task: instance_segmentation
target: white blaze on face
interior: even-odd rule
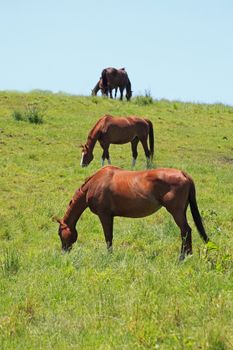
[[[80,164],[82,167],[83,164],[84,152],[82,152]]]

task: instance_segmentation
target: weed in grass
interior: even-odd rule
[[[149,105],[154,103],[154,101],[151,95],[151,94],[150,90],[145,90],[145,96],[140,95],[135,97],[133,100],[134,103],[140,106],[144,106]]]
[[[14,110],[12,113],[12,118],[17,121],[24,121],[28,122],[32,124],[42,124],[44,121],[42,114],[37,105],[31,104],[33,105],[28,105],[25,111]]]
[[[19,254],[18,251],[13,249],[14,250],[7,248],[3,253],[3,255],[1,261],[1,268],[3,275],[7,276],[16,274],[19,270],[20,266]]]
[[[0,235],[0,239],[7,240],[5,241],[10,241],[12,239],[12,235],[11,234],[10,229],[3,227],[3,229]]]
[[[208,345],[208,350],[228,350],[232,349],[231,345],[226,337],[223,332],[219,330],[219,333],[218,330],[212,330],[209,335],[208,338],[207,347]]]
[[[150,96],[136,96],[133,100],[133,102],[137,105],[141,106],[145,106],[148,105],[153,104],[153,98]]]
[[[43,117],[37,106],[31,105],[33,106],[28,106],[27,112],[25,114],[26,119],[30,122],[28,123],[37,124],[42,124],[43,122]]]
[[[17,121],[23,121],[25,119],[23,113],[20,111],[16,110],[12,112],[12,118],[16,120]]]
[[[202,257],[205,261],[209,267],[210,270],[214,270],[218,272],[222,272],[223,273],[229,271],[227,272],[233,271],[233,257],[227,249],[223,252],[221,252],[219,247],[213,242],[209,241],[205,246],[202,253]]]

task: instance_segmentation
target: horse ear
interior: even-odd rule
[[[81,148],[84,150],[88,150],[89,146],[85,144],[86,145],[81,144],[80,147]]]
[[[52,221],[57,222],[58,222],[60,225],[62,220],[56,216],[52,216]]]

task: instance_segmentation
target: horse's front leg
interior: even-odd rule
[[[105,239],[107,246],[108,251],[111,252],[112,252],[112,248],[113,232],[113,217],[110,212],[102,212],[98,214],[100,220],[104,231]]]
[[[115,100],[117,96],[117,92],[118,88],[116,86],[115,91]]]
[[[122,88],[120,88],[120,100],[123,100],[123,93],[124,89]]]
[[[103,151],[101,161],[101,166],[103,167],[104,166],[105,156],[105,151]]]
[[[101,143],[101,146],[103,149],[102,157],[101,162],[101,166],[104,166],[104,162],[106,158],[107,160],[109,165],[111,165],[110,157],[109,152],[109,145],[104,145],[106,144]]]
[[[102,88],[101,91],[102,91],[102,95],[108,97],[108,88]]]
[[[112,93],[112,89],[109,89],[110,97],[112,100],[113,98]]]

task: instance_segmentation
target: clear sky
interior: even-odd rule
[[[132,84],[133,95],[144,94],[147,89],[155,99],[165,98],[172,100],[213,103],[220,102],[233,105],[233,0],[81,0],[0,0],[0,90],[12,90],[29,91],[35,89],[50,90],[55,92],[62,91],[74,94],[89,95],[101,74],[102,69],[109,66],[126,68]]]

